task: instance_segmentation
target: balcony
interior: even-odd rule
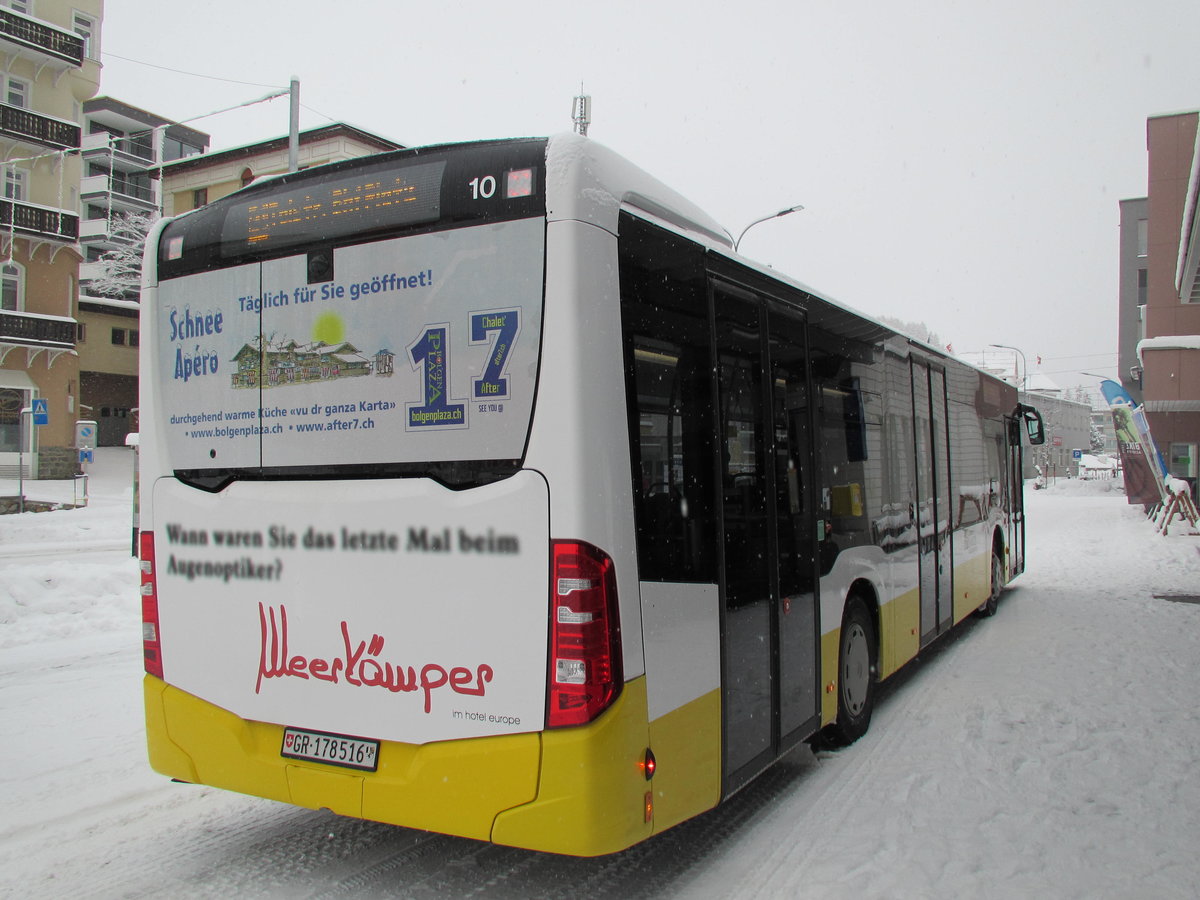
[[[0,312],[0,341],[16,343],[39,347],[62,348],[69,349],[74,348],[77,328],[75,320],[6,310]]]
[[[5,8],[0,8],[0,45],[5,45],[5,49],[14,49],[20,55],[30,57],[40,62],[47,62],[65,68],[80,68],[84,62],[85,45],[83,37]]]
[[[64,210],[49,208],[4,198],[0,198],[0,231],[13,233],[23,237],[37,238],[68,243],[77,243],[79,234],[79,216]]]
[[[81,135],[81,128],[73,123],[40,114],[31,110],[0,103],[0,134],[4,137],[37,147],[48,147],[54,149],[74,149],[80,147]]]
[[[155,165],[153,146],[148,134],[138,139],[116,138],[104,131],[85,135],[82,139],[82,149],[85,160],[99,162],[107,168],[126,171],[145,172]]]
[[[115,213],[128,211],[145,212],[157,212],[158,204],[154,189],[150,186],[127,182],[123,178],[106,175],[87,176],[81,180],[81,198],[85,204],[102,206],[110,209]]]

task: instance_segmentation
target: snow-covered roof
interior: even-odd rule
[[[1156,337],[1144,339],[1138,343],[1137,350],[1139,362],[1144,364],[1143,353],[1148,350],[1200,350],[1200,335],[1165,335]]]

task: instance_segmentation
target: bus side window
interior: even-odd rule
[[[632,218],[622,217],[619,253],[631,456],[640,579],[686,582],[715,582],[713,453],[714,447],[710,351],[702,259],[697,248]]]

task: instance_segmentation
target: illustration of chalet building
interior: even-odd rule
[[[375,372],[377,376],[391,377],[394,373],[394,364],[395,354],[391,351],[387,349],[381,349],[375,356],[374,360]]]
[[[233,358],[236,368],[231,380],[233,388],[273,387],[294,384],[302,384],[369,375],[372,369],[371,361],[360,353],[355,346],[347,342],[332,346],[321,342],[302,345],[291,339],[278,342],[265,341],[261,349],[258,341],[244,345]]]

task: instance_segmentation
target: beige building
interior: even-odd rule
[[[230,194],[260,177],[285,173],[288,169],[288,138],[281,138],[165,163],[162,167],[164,216],[178,215]],[[298,168],[305,168],[402,148],[398,143],[343,123],[336,123],[301,132],[299,136]]]
[[[77,456],[73,446],[76,419],[81,418],[77,348],[81,162],[83,103],[98,92],[102,0],[1,0],[0,5],[0,146],[4,155],[4,195],[0,202],[0,474],[15,475],[20,458],[29,477],[66,477],[75,471]],[[46,401],[49,423],[35,426],[22,412],[36,401]]]
[[[85,102],[82,154],[85,166],[82,179],[80,240],[84,261],[80,270],[79,324],[80,396],[86,414],[98,424],[98,446],[123,446],[127,433],[136,430],[137,382],[139,336],[139,292],[135,285],[118,292],[122,286],[104,282],[107,267],[100,261],[110,252],[140,242],[137,235],[125,233],[130,215],[157,219],[162,206],[158,178],[153,176],[161,164],[205,152],[210,135],[103,95]]]

